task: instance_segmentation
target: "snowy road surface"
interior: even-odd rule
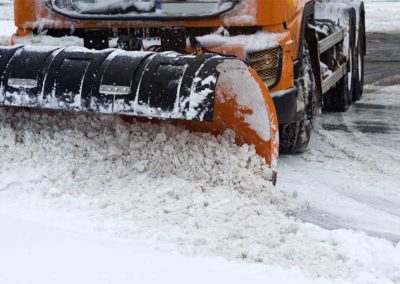
[[[386,238],[395,242],[400,242],[400,86],[392,86],[383,88],[378,86],[367,86],[364,99],[353,106],[347,113],[339,114],[324,114],[319,120],[314,131],[309,151],[303,155],[281,157],[280,177],[278,187],[283,188],[288,192],[294,192],[299,193],[297,199],[302,202],[306,201],[310,202],[310,208],[301,214],[303,220],[318,224],[329,229],[340,228],[353,228]]]
[[[400,34],[391,34],[389,37],[387,34],[377,33],[368,34],[367,42],[368,50],[365,74],[365,82],[368,84],[378,83],[380,85],[393,85],[400,84],[400,49],[398,48],[400,45]]]
[[[317,121],[309,151],[302,155],[281,157],[278,186],[274,187],[263,178],[266,167],[251,147],[236,147],[229,133],[222,137],[192,134],[170,127],[127,124],[118,118],[60,113],[47,114],[0,108],[0,283],[207,283],[319,283],[400,284],[400,83],[395,75],[382,86],[367,85],[364,97],[345,114],[324,114]],[[6,10],[0,5],[0,41],[7,41],[15,28]],[[384,23],[377,17],[385,13],[379,10],[366,27],[373,31],[376,23]],[[367,15],[376,12],[376,2],[367,1]],[[367,73],[386,64],[382,59],[373,66],[368,62]],[[383,78],[372,76],[368,79],[371,84]],[[396,6],[385,5],[390,10]]]
[[[308,282],[299,270],[294,269],[288,270],[260,265],[240,264],[227,261],[221,258],[202,258],[184,257],[180,255],[162,252],[147,248],[132,241],[112,239],[58,229],[35,222],[27,222],[27,220],[4,216],[8,218],[1,219],[1,225],[10,230],[0,241],[8,243],[7,247],[0,246],[2,255],[0,259],[0,283],[56,283],[60,284],[83,283],[116,283],[120,284],[129,283],[153,284],[157,283],[192,284],[217,283],[263,283],[267,280],[277,283],[282,279],[287,279],[286,283],[313,283],[315,281]],[[324,283],[319,280],[314,283]]]
[[[316,126],[309,151],[302,156],[281,157],[280,186],[290,192],[296,191],[299,195],[298,201],[307,201],[311,203],[310,209],[300,214],[303,220],[316,223],[326,228],[355,228],[396,242],[400,241],[400,92],[400,34],[371,34],[367,36],[366,81],[370,85],[365,88],[365,94],[363,99],[351,107],[347,113],[339,114],[324,114],[319,120]],[[302,180],[296,189],[292,187],[294,180]]]

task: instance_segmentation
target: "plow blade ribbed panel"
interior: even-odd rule
[[[10,47],[0,47],[0,105],[54,109],[85,112],[92,112],[150,117],[165,119],[179,119],[201,121],[213,121],[215,89],[219,75],[216,67],[227,58],[209,54],[196,56],[184,55],[172,52],[157,53],[153,52],[132,52],[113,49],[108,49],[101,51],[90,50],[79,47],[39,47],[19,45]]]

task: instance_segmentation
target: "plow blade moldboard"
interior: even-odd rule
[[[120,114],[171,119],[169,118],[205,121],[212,121],[214,93],[217,78],[216,67],[222,59],[214,55],[186,56],[175,53],[133,52],[111,49],[96,51],[78,47],[67,48],[55,47],[14,46],[14,47],[0,47],[0,72],[1,84],[0,105],[31,107],[91,112]]]
[[[237,144],[253,144],[260,155],[275,169],[278,153],[278,124],[274,107],[268,89],[256,73],[243,62],[237,59],[210,54],[198,55],[183,55],[172,52],[131,52],[113,49],[98,51],[77,47],[38,47],[18,45],[10,47],[0,47],[0,106],[28,107],[46,109],[126,115],[163,119],[173,119],[173,123],[182,125],[191,130],[219,134],[229,128],[236,133]]]

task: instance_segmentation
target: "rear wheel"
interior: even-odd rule
[[[295,122],[280,125],[280,152],[287,154],[301,153],[306,150],[310,139],[313,123],[313,115],[315,103],[316,87],[315,79],[311,64],[311,59],[307,44],[303,48],[302,65],[299,78],[296,81],[298,92],[298,109],[304,108],[303,114],[300,120]]]

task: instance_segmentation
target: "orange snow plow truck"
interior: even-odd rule
[[[276,165],[279,152],[298,153],[305,150],[309,142],[314,116],[322,111],[345,111],[351,102],[360,98],[363,84],[363,60],[365,52],[364,6],[362,2],[349,0],[91,0],[15,0],[15,23],[18,29],[11,39],[12,45],[0,47],[0,106],[49,109],[66,111],[89,112],[141,117],[145,120],[166,120],[191,130],[219,134],[228,129],[234,130],[238,144],[251,144],[273,169],[272,180],[276,178]]]

